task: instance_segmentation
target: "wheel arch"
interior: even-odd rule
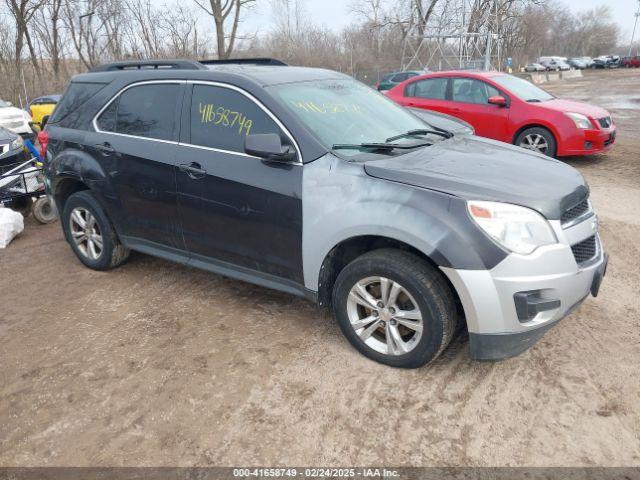
[[[550,124],[545,122],[538,121],[527,123],[519,127],[515,132],[512,138],[512,144],[516,145],[516,140],[521,133],[530,128],[541,128],[546,130],[550,132],[553,137],[556,144],[556,149],[560,148],[559,147],[559,136],[557,130]]]
[[[463,313],[462,304],[457,291],[449,279],[440,269],[436,261],[417,248],[405,242],[390,237],[379,235],[360,235],[344,239],[332,248],[323,260],[318,276],[318,288],[317,303],[322,308],[330,308],[334,284],[341,270],[358,257],[368,252],[384,248],[393,248],[411,253],[417,256],[436,269],[448,286],[454,296],[459,313]]]

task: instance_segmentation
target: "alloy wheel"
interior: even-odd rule
[[[527,149],[539,152],[545,154],[549,147],[547,140],[541,135],[533,133],[525,136],[522,140],[519,146]]]
[[[396,356],[408,353],[418,345],[423,333],[424,324],[422,314],[416,301],[402,285],[388,278],[375,276],[365,278],[359,281],[351,288],[347,302],[347,313],[351,326],[360,339],[368,346],[379,353]]]
[[[103,239],[99,227],[93,214],[87,209],[81,207],[77,207],[71,211],[70,220],[70,229],[73,240],[81,253],[86,257],[92,260],[99,259],[103,251]]]

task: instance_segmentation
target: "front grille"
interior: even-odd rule
[[[571,247],[574,257],[577,263],[580,264],[584,263],[592,259],[596,256],[597,252],[596,243],[596,237],[595,235],[586,239],[581,242],[576,244]]]
[[[612,133],[607,140],[604,141],[604,146],[608,146],[612,144],[615,140],[615,135],[616,134]]]
[[[602,128],[610,128],[612,124],[612,120],[610,116],[606,116],[608,117],[604,117],[597,120],[599,124]]]
[[[588,199],[586,199],[564,212],[561,217],[561,222],[563,225],[568,223],[583,215],[589,211],[590,207]]]

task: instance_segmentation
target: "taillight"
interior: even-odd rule
[[[44,160],[45,162],[46,158],[47,149],[49,141],[49,135],[47,131],[43,130],[37,134],[38,141],[40,145],[40,152],[43,162]]]

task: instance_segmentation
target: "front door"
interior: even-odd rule
[[[451,88],[451,104],[449,113],[467,122],[473,126],[477,135],[497,140],[509,142],[508,130],[509,108],[488,103],[489,97],[502,95],[496,88],[483,81],[471,78],[461,77],[453,77]]]
[[[177,207],[174,166],[176,157],[181,99],[185,84],[164,82],[139,84],[126,89],[103,110],[96,120],[97,133],[88,134],[87,146],[109,178],[114,190],[114,198],[105,200],[116,203],[113,207],[119,209],[122,232],[128,242],[142,242],[158,247],[164,246],[185,249],[181,238]]]
[[[302,283],[302,164],[267,163],[244,153],[244,140],[249,133],[279,133],[284,144],[292,144],[291,140],[278,123],[265,109],[242,91],[228,86],[195,83],[191,86],[191,97],[185,105],[182,124],[186,127],[182,137],[176,176],[179,208],[182,221],[184,240],[194,262],[220,261],[256,272]]]

